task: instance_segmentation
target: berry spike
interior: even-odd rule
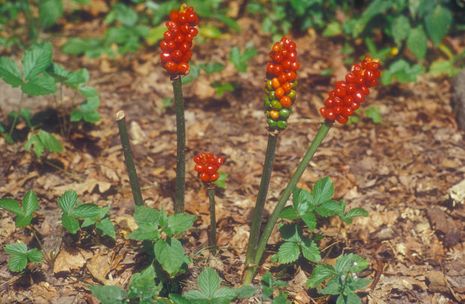
[[[297,70],[301,67],[297,60],[297,51],[295,42],[286,37],[282,37],[282,39],[274,44],[269,54],[270,60],[266,67],[265,99],[264,106],[267,119],[268,128],[271,132],[276,130],[280,131],[287,128],[287,121],[292,111],[292,106],[296,98]]]
[[[221,157],[209,152],[202,152],[193,157],[193,159],[196,164],[194,169],[198,174],[198,176],[203,183],[208,184],[216,181],[219,177],[218,170],[225,160],[225,158]]]
[[[378,85],[378,81],[381,74],[381,65],[379,60],[366,56],[361,63],[353,65],[350,72],[346,76],[344,81],[336,81],[333,91],[330,91],[328,98],[325,100],[324,105],[320,110],[320,114],[328,121],[336,121],[342,124],[347,123],[348,119],[361,105],[369,94],[369,89]]]
[[[163,39],[160,43],[160,48],[161,52],[160,56],[160,60],[165,70],[172,76],[183,75],[187,75],[189,71],[189,62],[193,52],[191,50],[193,38],[198,34],[197,26],[199,22],[199,19],[193,8],[183,3],[178,11],[172,11],[169,15],[169,21],[165,23],[167,30],[164,34]]]

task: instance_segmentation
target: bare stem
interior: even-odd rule
[[[185,129],[184,106],[184,100],[182,90],[182,81],[180,76],[175,76],[177,77],[172,78],[172,82],[173,88],[176,111],[177,146],[176,176],[174,209],[176,213],[184,212],[184,203],[185,181],[185,152],[186,140]]]
[[[119,132],[120,137],[124,155],[126,167],[128,172],[129,180],[135,204],[141,206],[144,204],[136,169],[134,163],[127,130],[125,118],[125,114],[122,110],[116,113],[116,120],[118,124]]]
[[[261,228],[264,207],[267,196],[270,181],[277,143],[278,138],[278,134],[269,133],[264,165],[259,189],[257,196],[255,207],[253,212],[252,221],[250,229],[250,234],[248,244],[246,259],[246,265],[249,265],[253,260],[255,256]]]
[[[273,212],[268,220],[263,232],[258,243],[257,250],[253,263],[247,266],[244,278],[244,284],[251,284],[260,263],[268,241],[279,218],[280,213],[285,206],[291,194],[318,148],[326,136],[333,123],[325,121],[320,127],[312,142],[308,148],[305,154],[284,191],[283,191]]]
[[[209,188],[208,187],[207,192],[209,198],[210,220],[209,242],[209,247],[212,254],[216,254],[217,249],[216,236],[216,221],[215,200],[215,188]]]

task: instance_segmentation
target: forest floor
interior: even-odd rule
[[[14,275],[7,270],[7,256],[0,250],[0,303],[96,303],[88,291],[88,285],[100,284],[126,285],[131,275],[144,264],[138,243],[124,238],[136,226],[131,216],[134,208],[115,121],[115,112],[124,109],[129,125],[133,149],[146,205],[172,211],[175,171],[175,116],[173,107],[165,104],[164,99],[172,95],[171,82],[159,64],[158,49],[152,48],[119,60],[95,60],[57,55],[56,60],[71,68],[87,67],[91,72],[91,84],[101,92],[101,120],[97,125],[75,128],[69,137],[63,137],[65,152],[39,160],[24,150],[21,142],[8,146],[1,137],[0,196],[20,198],[31,188],[39,195],[41,207],[35,226],[43,237],[44,251],[54,255],[54,263],[34,266],[27,275]],[[347,226],[336,220],[328,222],[322,230],[326,236],[320,247],[332,246],[325,259],[330,261],[343,252],[354,252],[370,260],[370,269],[363,274],[375,280],[362,295],[366,303],[465,303],[465,205],[453,205],[447,191],[465,178],[465,133],[458,131],[450,105],[450,80],[424,76],[415,84],[389,86],[370,93],[369,103],[382,111],[382,123],[376,124],[365,118],[356,124],[333,127],[298,185],[309,188],[320,178],[329,175],[335,184],[336,198],[342,198],[351,207],[364,207],[371,214]],[[229,62],[223,72],[211,76],[203,75],[185,88],[187,137],[186,209],[199,217],[194,230],[184,239],[195,262],[191,269],[194,277],[200,267],[208,264],[219,270],[228,285],[240,285],[251,214],[260,179],[267,137],[261,99],[265,66],[270,41],[268,37],[257,35],[260,25],[254,20],[243,18],[238,21],[243,29],[241,35],[227,35],[195,47],[194,61],[205,62],[212,60],[227,62],[229,47],[252,41],[260,54],[253,58],[246,73],[238,74]],[[321,122],[318,110],[333,82],[342,78],[345,72],[340,49],[330,41],[309,34],[296,39],[303,70],[299,73],[298,101],[287,130],[280,136],[266,210],[269,214]],[[117,227],[117,242],[100,241],[83,234],[79,241],[63,232],[56,198],[67,189],[76,189],[82,201],[111,206],[111,218]],[[206,249],[208,220],[207,197],[193,170],[192,155],[203,150],[210,150],[227,157],[222,170],[228,174],[227,188],[219,194],[217,209],[219,253],[213,258]],[[288,290],[294,303],[326,303],[326,298],[309,293],[305,286],[308,273],[296,266],[285,273],[283,279],[293,279]],[[32,235],[15,228],[13,218],[0,209],[0,247],[17,239],[35,245]],[[217,80],[234,83],[235,91],[218,98],[209,83]],[[53,100],[27,100],[25,104],[37,112],[53,105]],[[99,24],[91,21],[79,26],[79,34],[85,36],[97,29]],[[321,75],[321,71],[329,67],[336,73],[330,77]],[[65,92],[66,104],[80,102]],[[5,119],[9,107],[5,102],[0,114]],[[268,258],[260,273],[273,267]],[[279,242],[279,233],[274,233],[270,244]],[[64,38],[56,38],[53,43],[58,47]],[[64,36],[76,35],[69,28]],[[257,298],[249,303],[260,303]]]

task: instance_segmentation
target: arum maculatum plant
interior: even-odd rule
[[[199,178],[206,187],[209,200],[210,221],[209,242],[209,247],[212,253],[215,254],[217,249],[216,240],[216,222],[215,199],[215,191],[216,187],[214,182],[218,180],[219,176],[218,170],[225,160],[225,158],[214,154],[209,152],[203,152],[196,155],[193,159],[196,164],[194,169],[198,174]]]
[[[169,73],[173,88],[176,111],[177,143],[176,182],[175,199],[174,206],[175,212],[183,212],[184,208],[185,172],[185,132],[184,103],[181,77],[189,73],[189,62],[192,56],[192,43],[194,38],[198,33],[197,26],[199,22],[199,18],[193,8],[183,4],[178,11],[172,11],[169,16],[169,21],[165,23],[168,30],[164,33],[164,37],[160,44],[161,53],[160,58],[162,64],[165,70]]]
[[[280,196],[276,205],[261,234],[260,233],[260,226],[263,208],[264,205],[256,206],[253,216],[245,268],[244,281],[245,284],[250,284],[254,277],[261,261],[268,241],[284,207],[313,156],[333,125],[336,120],[341,124],[345,124],[350,116],[357,110],[364,101],[369,93],[369,89],[377,85],[380,74],[381,65],[379,61],[368,56],[358,64],[354,64],[344,81],[339,81],[335,83],[334,89],[330,91],[328,96],[324,103],[324,107],[319,110],[325,120],[320,127],[285,189]],[[279,117],[275,120],[279,123]],[[254,240],[258,240],[255,246]],[[267,189],[268,185],[262,186]],[[274,109],[269,112],[275,111]]]
[[[259,233],[262,221],[262,216],[269,186],[278,137],[281,131],[287,128],[287,122],[292,110],[292,106],[296,99],[297,73],[296,73],[300,66],[297,60],[297,54],[296,43],[287,37],[283,37],[282,39],[274,44],[270,53],[269,52],[270,61],[267,65],[266,70],[264,105],[268,128],[268,139],[264,165],[258,195],[253,213],[246,258],[246,268],[251,264],[256,251],[259,238]]]

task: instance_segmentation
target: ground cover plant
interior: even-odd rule
[[[0,139],[5,160],[0,166],[0,301],[7,303],[379,303],[394,301],[460,303],[463,299],[461,263],[463,241],[461,193],[463,136],[453,130],[453,118],[444,100],[431,92],[438,88],[444,97],[448,79],[426,80],[426,86],[394,84],[392,56],[393,47],[379,39],[364,39],[368,54],[357,40],[359,36],[330,39],[328,32],[346,25],[319,15],[319,9],[332,8],[339,14],[361,12],[367,31],[388,11],[407,18],[412,27],[425,26],[434,17],[442,20],[441,34],[427,29],[432,46],[440,47],[449,27],[458,29],[453,21],[443,22],[449,13],[456,18],[448,3],[437,2],[418,15],[406,15],[413,2],[377,7],[364,3],[350,9],[347,2],[330,1],[303,7],[303,2],[214,1],[210,2],[140,1],[79,3],[50,1],[64,7],[32,40],[23,39],[24,50],[15,54],[9,52],[23,45],[9,45],[0,58],[0,74],[7,99],[10,91],[29,97],[17,99],[12,111],[0,110],[5,122]],[[260,10],[273,11],[278,8],[289,20],[271,16],[274,37],[253,31],[263,25]],[[35,117],[49,100],[58,100],[56,127]],[[28,27],[45,12],[30,1],[30,21],[25,14],[12,24]],[[408,42],[402,40],[398,46],[411,63]],[[77,24],[96,33],[82,36]],[[311,29],[325,29],[324,36],[317,38]],[[419,64],[426,65],[437,59],[425,56]],[[446,200],[444,188],[456,184]],[[429,105],[418,96],[437,102]],[[42,103],[35,96],[46,96]],[[32,149],[37,157],[26,153]]]

